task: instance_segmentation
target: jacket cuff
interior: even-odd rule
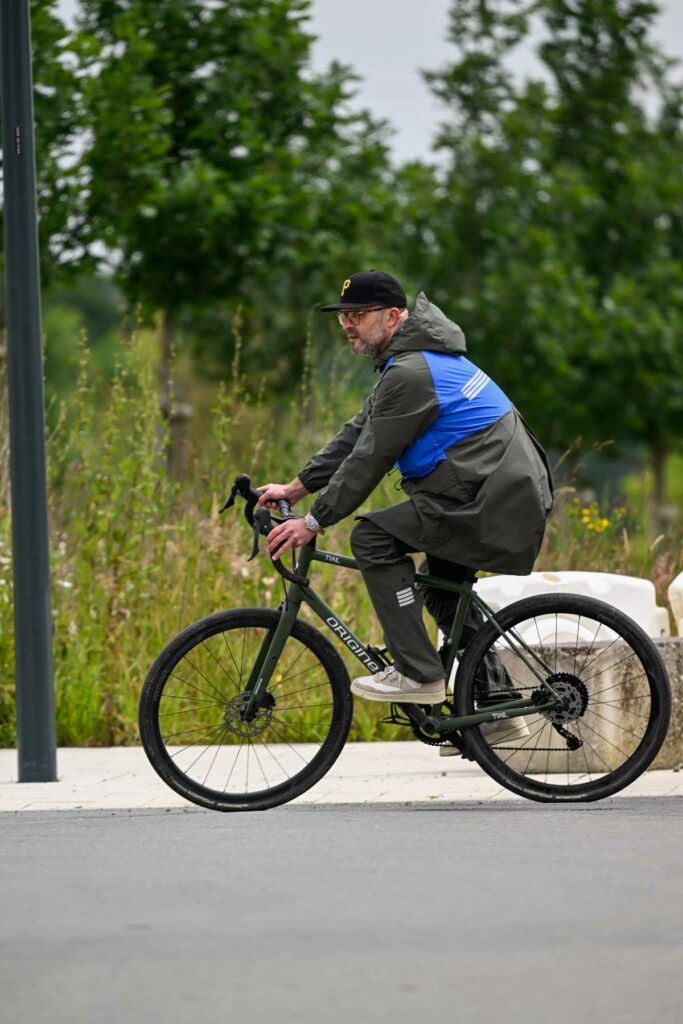
[[[307,465],[304,469],[297,473],[297,477],[309,493],[315,493],[320,489],[320,485],[317,485],[314,478],[315,474],[315,470]]]
[[[333,525],[338,521],[331,512],[321,495],[312,505],[310,511],[322,528]]]

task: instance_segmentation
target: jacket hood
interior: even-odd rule
[[[393,356],[405,351],[426,350],[453,355],[466,355],[466,343],[464,334],[459,326],[447,318],[439,308],[428,300],[424,292],[420,292],[417,298],[414,310],[395,333],[387,347],[376,360],[376,366],[381,367]]]

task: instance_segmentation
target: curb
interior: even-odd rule
[[[440,760],[437,749],[413,741],[348,744],[331,770],[317,785],[292,803],[302,805],[401,803],[421,803],[450,804],[464,802],[522,801],[524,799],[504,790],[477,766],[458,757]],[[167,787],[151,768],[141,747],[112,748],[61,748],[58,752],[58,781],[49,783],[17,783],[17,750],[0,749],[0,812],[75,810],[123,810],[185,808],[194,806]],[[660,797],[683,796],[683,773],[672,770],[648,771],[615,797]]]

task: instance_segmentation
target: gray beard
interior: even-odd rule
[[[381,339],[373,340],[361,341],[358,354],[374,357],[380,354],[386,346],[389,339],[383,336]]]

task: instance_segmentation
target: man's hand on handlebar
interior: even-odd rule
[[[274,527],[267,537],[267,546],[270,557],[274,559],[279,558],[291,547],[300,547],[306,544],[316,535],[304,525],[303,519],[297,518],[288,520]]]
[[[308,490],[303,486],[297,477],[288,484],[269,483],[257,489],[262,492],[258,502],[258,506],[276,509],[278,500],[287,500],[292,507],[302,498],[309,494]]]

